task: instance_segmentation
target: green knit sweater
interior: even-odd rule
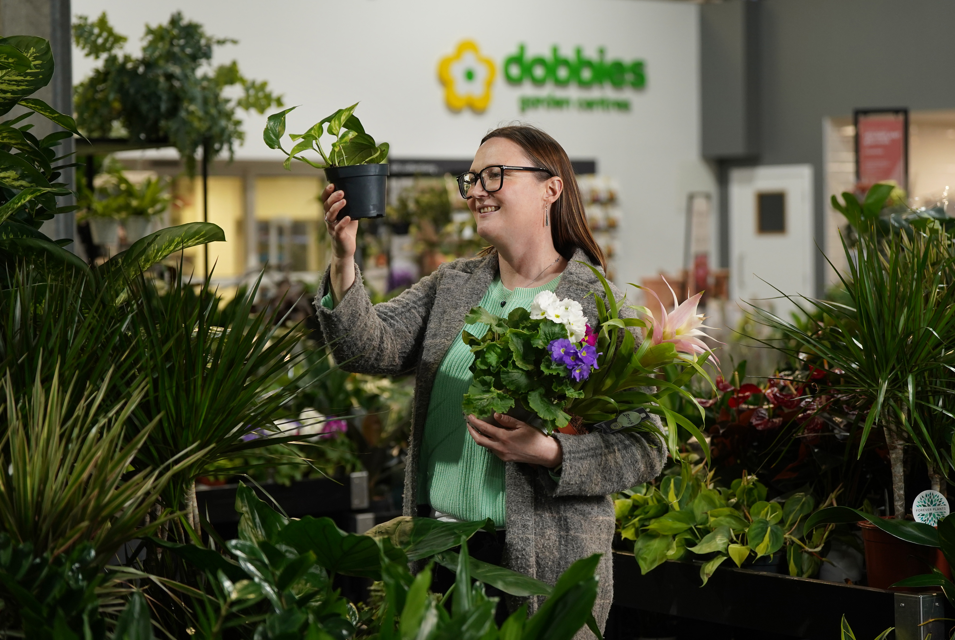
[[[460,520],[469,521],[491,518],[499,528],[505,524],[505,467],[503,462],[488,450],[476,444],[469,434],[461,407],[463,398],[472,380],[470,369],[474,356],[459,334],[442,361],[433,386],[421,448],[419,500],[429,504],[436,510]],[[492,282],[480,303],[481,307],[496,315],[504,317],[518,307],[529,309],[535,295],[544,290],[554,291],[560,280],[559,275],[539,288],[517,288],[512,291],[505,289],[498,277]],[[464,330],[480,338],[489,330],[486,324],[465,325]]]

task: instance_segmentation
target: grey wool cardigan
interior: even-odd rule
[[[547,470],[522,463],[505,463],[506,535],[504,558],[505,566],[551,584],[576,560],[598,553],[604,554],[598,567],[599,591],[593,614],[603,630],[613,596],[611,544],[615,528],[613,504],[608,495],[657,477],[664,463],[667,452],[659,437],[642,434],[592,434],[572,436],[557,433],[564,457],[558,483]],[[380,375],[415,374],[415,394],[404,490],[404,515],[420,515],[417,494],[420,449],[434,380],[445,354],[463,329],[465,314],[479,303],[498,272],[498,257],[495,251],[488,256],[449,262],[389,302],[372,306],[356,266],[356,281],[331,311],[319,303],[329,286],[327,271],[315,303],[324,341],[331,346],[336,359],[348,371]],[[592,292],[602,293],[601,285],[590,269],[576,261],[591,262],[584,252],[578,249],[563,273],[555,295],[579,301],[587,318],[598,317]],[[531,598],[529,614],[538,609],[540,598]],[[575,637],[594,637],[586,627]],[[629,309],[621,309],[622,315],[633,315]],[[618,300],[622,293],[614,288]]]

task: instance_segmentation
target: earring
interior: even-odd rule
[[[544,226],[547,227],[549,226],[549,214],[547,206],[545,202],[543,206],[544,220]]]

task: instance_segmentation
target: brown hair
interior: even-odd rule
[[[560,177],[563,182],[563,190],[551,210],[550,225],[554,247],[564,258],[570,260],[576,248],[582,249],[592,261],[601,265],[605,271],[607,267],[604,254],[594,238],[588,225],[581,195],[569,157],[559,143],[547,133],[531,125],[513,125],[498,128],[488,133],[481,141],[482,145],[490,139],[498,137],[507,139],[518,145],[536,166],[547,169],[554,176]],[[538,173],[542,181],[551,177],[542,173]]]

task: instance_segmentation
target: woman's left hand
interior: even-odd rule
[[[468,429],[471,436],[477,444],[489,450],[504,462],[519,462],[538,465],[548,468],[556,468],[562,461],[562,449],[557,439],[546,435],[536,428],[511,416],[495,413],[494,418],[501,426],[492,425],[477,418],[473,415],[467,416]]]

